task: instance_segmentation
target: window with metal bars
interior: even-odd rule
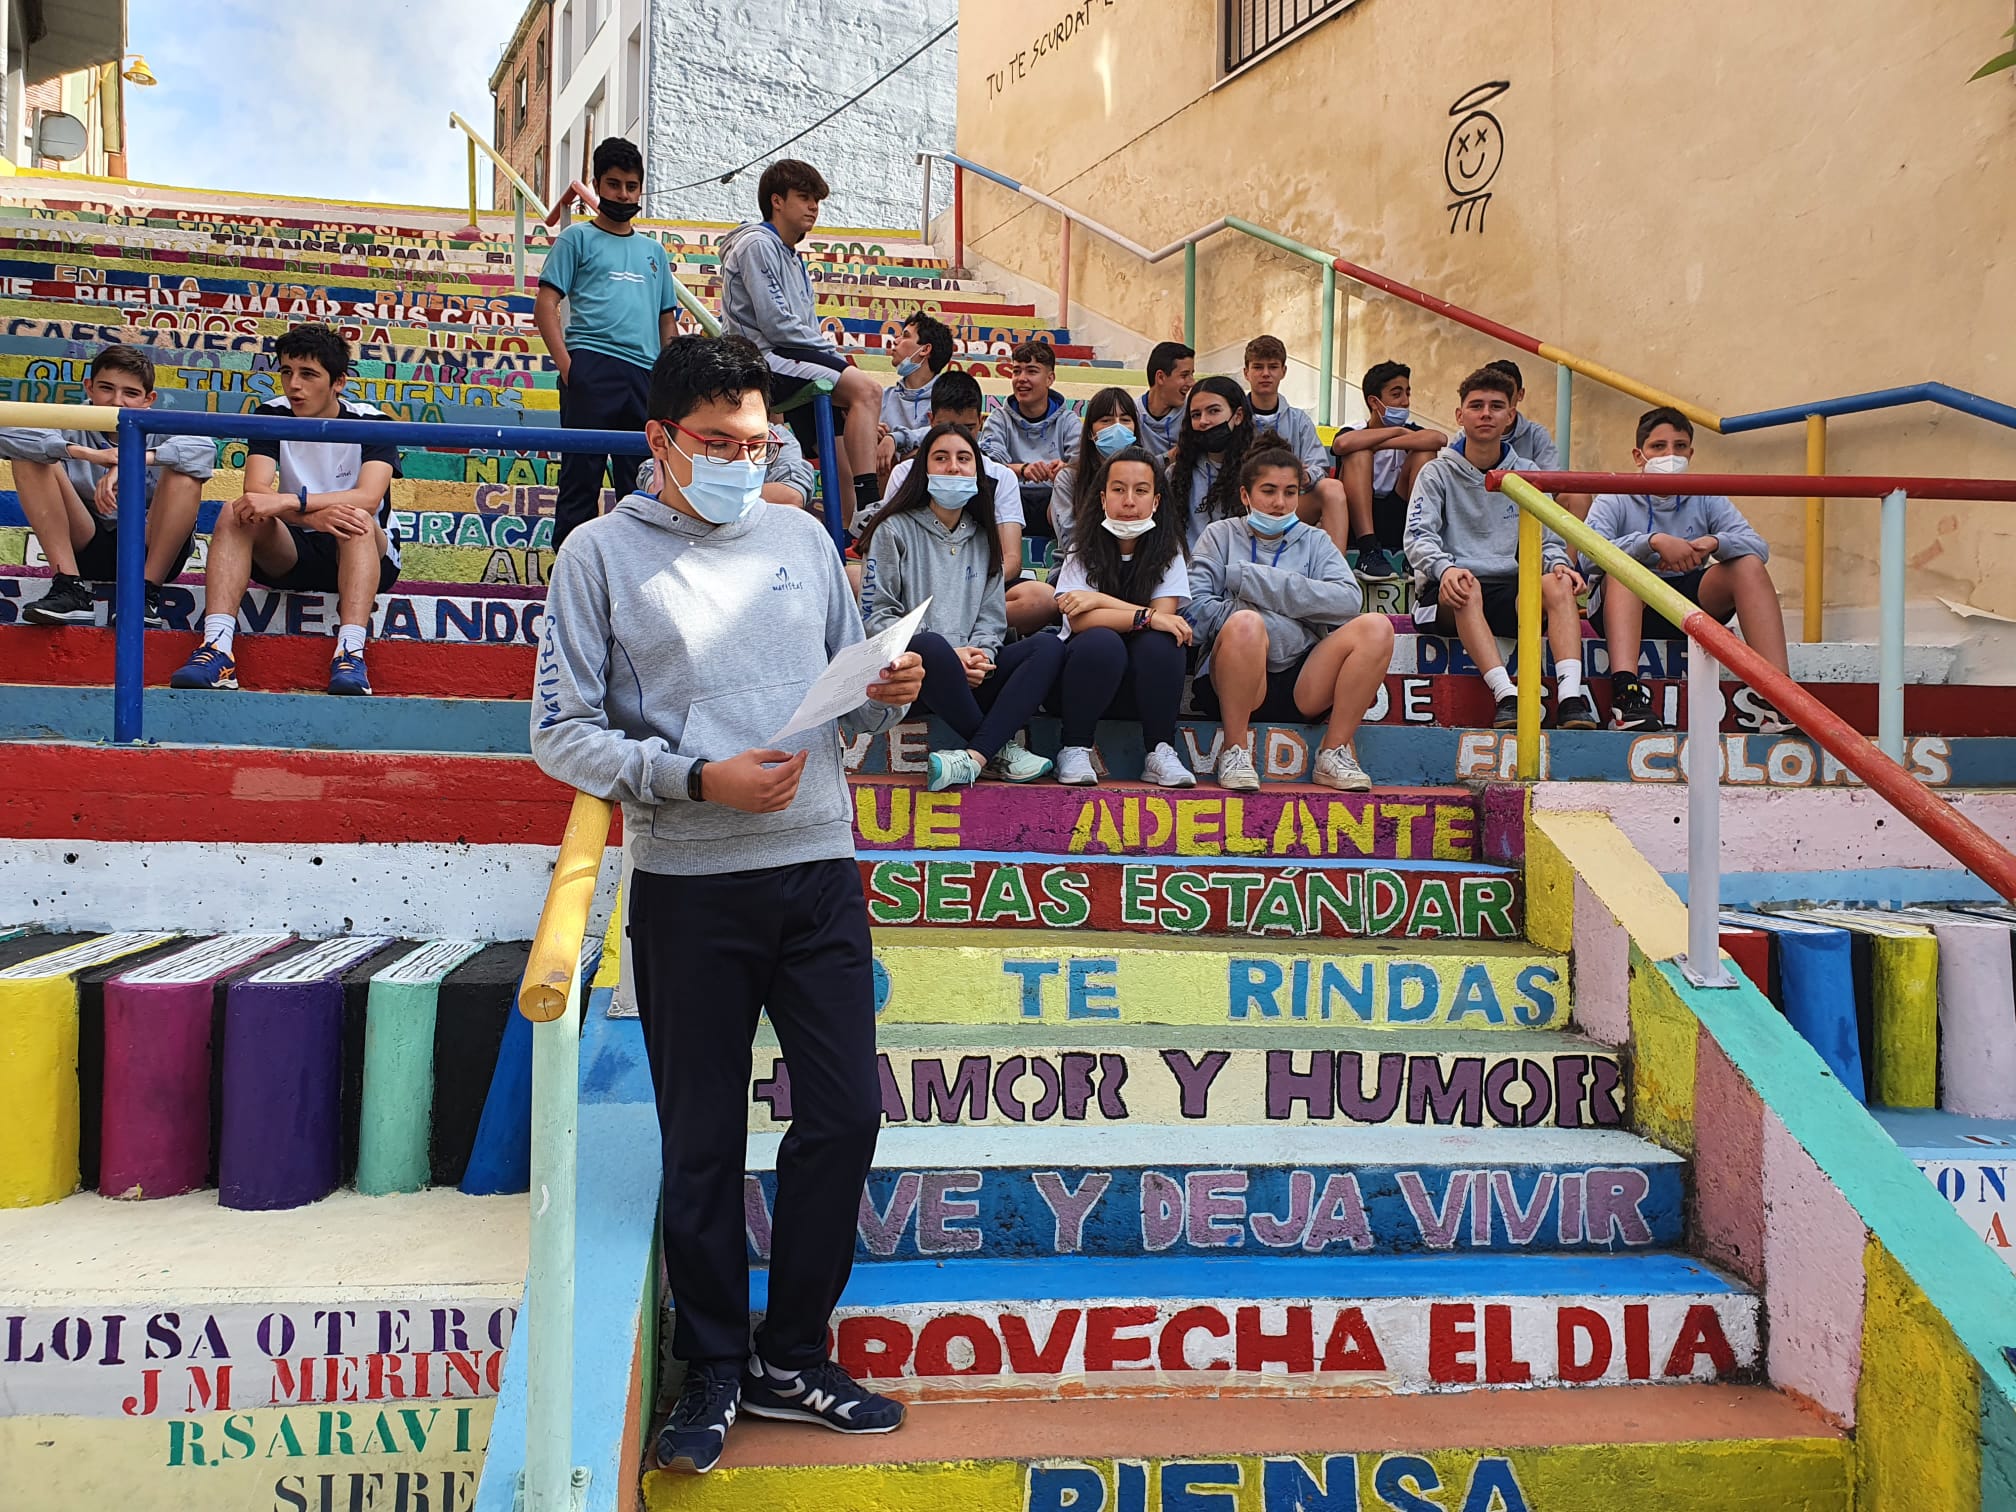
[[[1224,71],[1229,74],[1290,37],[1351,4],[1354,0],[1224,0]]]

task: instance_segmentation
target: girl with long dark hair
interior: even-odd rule
[[[1255,431],[1245,391],[1230,377],[1214,376],[1200,380],[1191,390],[1170,473],[1171,491],[1176,505],[1182,512],[1186,546],[1193,548],[1207,525],[1220,518],[1236,518],[1246,511],[1239,498],[1238,476]]]
[[[981,464],[977,438],[964,424],[940,423],[927,432],[909,473],[857,543],[863,560],[862,615],[871,636],[930,599],[931,605],[909,648],[923,659],[924,681],[920,705],[952,727],[964,745],[929,753],[929,786],[934,790],[973,784],[986,772],[1014,782],[1030,782],[1050,772],[1052,763],[1029,752],[1016,737],[1051,690],[1064,658],[1064,644],[1052,635],[1032,635],[1005,647],[1007,613],[1001,541],[995,526],[995,483]]]
[[[1141,423],[1134,399],[1122,388],[1110,387],[1099,391],[1086,402],[1078,452],[1055,479],[1049,511],[1060,550],[1069,544],[1072,521],[1089,506],[1095,514],[1094,493],[1101,464],[1107,458],[1139,442]]]
[[[1147,753],[1142,775],[1162,787],[1191,787],[1197,780],[1175,752],[1175,731],[1191,629],[1179,612],[1189,598],[1188,561],[1180,521],[1168,506],[1170,489],[1158,463],[1142,448],[1129,446],[1103,461],[1096,478],[1097,513],[1088,508],[1074,520],[1070,554],[1055,582],[1067,649],[1056,701],[1064,724],[1057,768],[1059,783],[1091,786],[1098,782],[1092,750],[1096,722],[1107,717],[1140,720]]]

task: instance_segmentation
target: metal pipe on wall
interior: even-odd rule
[[[1681,968],[1690,981],[1702,987],[1729,987],[1737,984],[1721,961],[1719,888],[1720,876],[1719,814],[1722,747],[1720,729],[1721,712],[1720,663],[1697,639],[1689,644],[1686,764],[1688,815],[1688,951]]]

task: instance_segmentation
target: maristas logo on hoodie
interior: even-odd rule
[[[775,574],[775,578],[771,585],[771,591],[801,591],[804,586],[803,582],[792,577],[787,567],[780,565]]]

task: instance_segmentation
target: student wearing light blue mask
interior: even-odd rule
[[[1026,750],[1019,733],[1051,690],[1064,660],[1064,643],[1054,635],[1037,633],[1005,646],[1008,618],[1001,540],[995,526],[997,483],[984,467],[975,432],[960,423],[940,423],[926,432],[917,460],[856,547],[864,561],[861,596],[864,621],[873,635],[930,600],[923,624],[909,644],[924,666],[922,705],[958,737],[928,755],[929,785],[933,791],[973,784],[986,774],[1019,784],[1048,774],[1053,763]]]
[[[1104,461],[1133,445],[1140,445],[1143,426],[1136,403],[1124,388],[1110,387],[1097,392],[1085,403],[1078,451],[1054,481],[1048,515],[1058,543],[1070,540],[1072,521],[1085,509],[1096,509],[1093,487]],[[1091,465],[1083,465],[1087,446],[1093,448]]]
[[[843,716],[773,742],[838,651],[863,640],[861,619],[825,528],[806,511],[762,505],[770,374],[760,350],[738,337],[680,336],[668,343],[653,367],[645,433],[657,464],[658,496],[634,493],[572,534],[554,561],[531,701],[531,754],[545,773],[570,786],[624,804],[624,834],[634,869],[624,888],[632,971],[662,1133],[663,1251],[676,1313],[672,1350],[687,1365],[678,1401],[653,1450],[658,1467],[693,1472],[712,1468],[738,1415],[814,1417],[839,1432],[885,1433],[901,1425],[904,1407],[855,1383],[826,1350],[833,1310],[852,1270],[861,1185],[873,1162],[880,1116],[872,946],[854,847],[854,810],[841,755],[849,739],[893,728],[922,689],[922,664],[906,651],[884,666]],[[766,1013],[793,1068],[794,1132],[777,1155],[778,1207],[768,1310],[752,1340],[743,1202],[749,1062],[759,1016]]]
[[[904,321],[888,350],[896,368],[896,381],[882,390],[877,456],[877,466],[887,495],[889,474],[898,460],[913,453],[930,426],[936,381],[952,360],[956,342],[949,326],[919,310]]]
[[[1352,751],[1358,727],[1390,665],[1395,633],[1386,615],[1361,613],[1362,597],[1356,578],[1327,532],[1297,518],[1305,471],[1294,449],[1278,436],[1262,435],[1247,453],[1238,477],[1243,513],[1209,523],[1193,549],[1187,615],[1203,653],[1192,693],[1198,712],[1221,719],[1222,735],[1216,766],[1217,784],[1232,791],[1254,791],[1260,784],[1250,745],[1253,722],[1306,724],[1327,716],[1327,727],[1310,776],[1315,783],[1344,791],[1369,791],[1373,784]]]

